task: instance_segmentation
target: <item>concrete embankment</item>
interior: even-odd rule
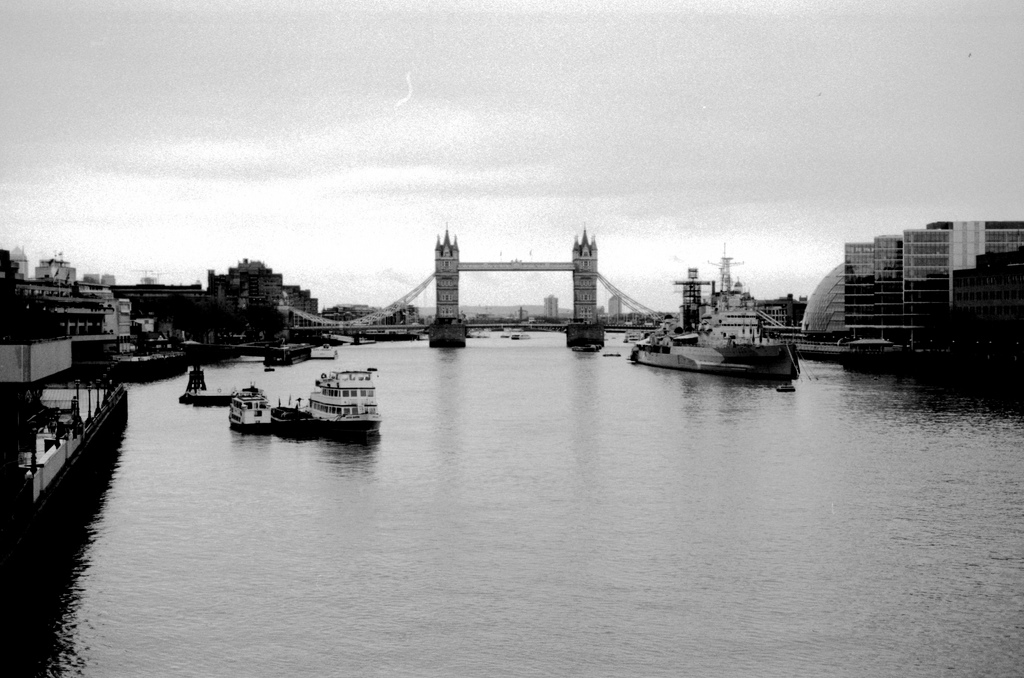
[[[122,385],[110,386],[80,385],[44,388],[42,399],[57,413],[43,429],[36,432],[28,447],[19,454],[19,472],[23,478],[6,499],[0,529],[0,566],[4,567],[25,549],[32,550],[32,543],[51,544],[57,526],[81,513],[80,505],[102,492],[109,477],[127,417],[127,389]]]

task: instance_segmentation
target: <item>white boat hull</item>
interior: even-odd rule
[[[670,369],[754,378],[781,379],[795,379],[798,375],[795,357],[786,345],[740,345],[731,347],[681,346],[664,347],[640,344],[634,347],[631,359],[639,364]]]

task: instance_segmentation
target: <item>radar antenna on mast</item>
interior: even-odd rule
[[[718,268],[720,272],[720,283],[722,292],[727,294],[732,291],[731,266],[736,266],[743,265],[744,262],[732,262],[732,257],[726,256],[726,247],[723,243],[723,255],[719,263],[709,262],[708,263]]]

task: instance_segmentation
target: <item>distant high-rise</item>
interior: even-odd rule
[[[83,282],[112,286],[116,284],[115,276],[110,274],[102,274],[88,273],[83,275]]]
[[[622,299],[617,294],[610,297],[608,305],[608,314],[610,318],[618,320],[622,313]]]
[[[15,270],[14,274],[14,278],[23,280],[28,278],[30,274],[27,256],[21,247],[15,247],[10,256],[10,260]]]
[[[544,313],[545,317],[554,319],[558,317],[558,298],[553,295],[550,295],[544,299]]]

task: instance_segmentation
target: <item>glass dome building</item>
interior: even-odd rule
[[[802,325],[803,332],[807,334],[830,335],[845,333],[847,329],[845,321],[845,261],[831,270],[817,286],[809,299]]]

